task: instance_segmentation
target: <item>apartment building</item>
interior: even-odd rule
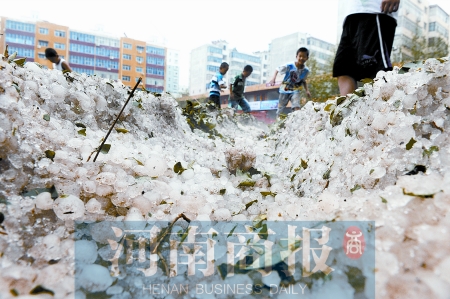
[[[223,61],[229,63],[229,69],[225,77],[226,82],[229,83],[231,78],[242,72],[245,65],[251,65],[253,68],[253,72],[251,76],[247,78],[246,86],[261,84],[261,75],[262,71],[261,62],[261,58],[257,55],[242,53],[235,48],[229,46],[228,42],[223,40],[219,40],[201,46],[191,51],[190,60],[190,67],[189,72],[190,76],[189,81],[189,93],[192,95],[206,93],[209,88],[210,81],[212,76],[219,71],[220,65]]]
[[[450,25],[450,21],[449,14],[445,11],[438,5],[429,5],[428,28],[428,41],[431,46],[436,42],[439,37],[444,39],[450,47],[449,38]]]
[[[252,54],[260,58],[261,62],[261,72],[260,83],[258,84],[264,84],[270,81],[272,74],[269,73],[269,67],[270,61],[269,56],[270,58],[270,52],[267,50],[263,51],[257,51]]]
[[[120,39],[102,36],[98,36],[85,32],[72,30],[68,31],[69,39],[66,45],[69,50],[67,61],[68,61],[73,71],[90,75],[96,75],[113,80],[118,79],[119,60],[120,44],[119,40]],[[55,50],[59,53],[58,49]]]
[[[13,19],[5,17],[0,17],[0,51],[3,52],[7,44],[10,53],[17,52],[19,57],[26,57],[28,61],[36,61],[45,67],[52,68],[51,64],[45,57],[45,49],[49,47],[54,48],[60,56],[69,62],[73,71],[90,75],[95,75],[114,80],[118,79],[132,88],[141,76],[147,89],[156,92],[164,92],[168,80],[166,66],[166,48],[143,41],[124,37],[118,37],[107,35],[103,33],[79,31],[65,26],[44,21],[28,21]],[[178,82],[178,70],[171,73],[176,74],[176,78],[171,78],[170,81]],[[178,62],[172,61],[171,68],[178,68]]]
[[[171,93],[175,97],[181,96],[179,82],[180,74],[179,63],[180,55],[180,51],[175,49],[167,48],[167,52],[166,63],[167,61],[166,70],[167,70],[166,77],[167,77],[166,81],[165,90]]]

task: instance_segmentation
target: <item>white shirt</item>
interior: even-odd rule
[[[61,58],[60,59],[60,60],[58,64],[53,63],[53,68],[58,70],[63,71],[62,64],[62,62],[66,61],[65,60]]]
[[[341,2],[343,14],[345,16],[353,14],[360,13],[366,13],[381,14],[381,4],[382,0],[346,0]],[[398,15],[398,11],[393,13],[387,14],[388,15],[396,19],[397,19]],[[345,22],[345,17],[344,19]]]

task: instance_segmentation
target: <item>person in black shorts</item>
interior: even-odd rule
[[[392,70],[392,65],[390,59],[391,52],[397,24],[396,19],[399,6],[401,0],[370,0],[366,1],[354,0],[349,0],[344,7],[347,11],[347,16],[344,21],[343,30],[333,66],[333,77],[337,77],[340,93],[342,95],[346,95],[353,92],[357,86],[356,82],[366,78],[375,78],[378,71],[382,70],[387,71]]]

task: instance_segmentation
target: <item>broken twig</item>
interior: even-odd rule
[[[93,162],[95,162],[102,148],[110,134],[115,125],[126,106],[132,97],[137,87],[140,83],[142,79],[142,77],[139,77],[139,79],[134,87],[131,92],[128,98],[123,107],[119,113],[117,117],[111,126],[108,132],[101,145],[98,147],[96,155],[93,160]]]

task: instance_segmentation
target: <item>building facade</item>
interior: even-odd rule
[[[261,62],[261,72],[260,83],[258,84],[263,84],[267,83],[270,79],[271,78],[271,74],[269,72],[270,58],[269,60],[270,54],[268,50],[264,50],[266,51],[259,51],[252,53],[256,56],[260,58]]]
[[[190,76],[189,81],[189,94],[193,95],[206,93],[209,88],[211,77],[219,71],[220,65],[223,61],[229,63],[229,69],[225,77],[225,81],[229,84],[231,78],[242,72],[245,65],[250,65],[254,68],[251,76],[247,78],[246,85],[248,86],[260,84],[262,70],[261,59],[258,55],[248,54],[240,52],[235,48],[231,48],[226,41],[222,40],[218,41],[213,41],[212,43],[203,45],[191,51],[190,68],[189,72]]]
[[[428,41],[429,45],[434,45],[437,41],[438,37],[444,39],[449,45],[450,50],[450,36],[449,38],[450,25],[449,14],[445,11],[438,5],[429,5],[428,34]]]
[[[175,97],[181,96],[179,81],[180,75],[179,63],[180,55],[180,51],[175,49],[167,48],[166,54],[167,53],[166,61],[167,63],[166,68],[167,74],[166,72],[167,77],[165,85],[165,90],[171,93]]]
[[[115,37],[100,33],[94,33],[75,30],[65,26],[43,21],[26,21],[0,17],[0,50],[2,54],[7,44],[10,54],[17,52],[19,57],[26,57],[28,61],[38,62],[45,67],[52,68],[52,63],[45,58],[45,49],[49,47],[55,49],[61,57],[68,61],[73,71],[90,75],[94,75],[113,80],[119,79],[126,85],[133,87],[140,77],[148,90],[155,92],[162,92],[166,90],[167,72],[167,52],[165,47],[150,44],[146,42],[125,37]],[[179,80],[178,63],[174,60],[171,64],[171,69],[177,77],[169,79],[177,85]]]

